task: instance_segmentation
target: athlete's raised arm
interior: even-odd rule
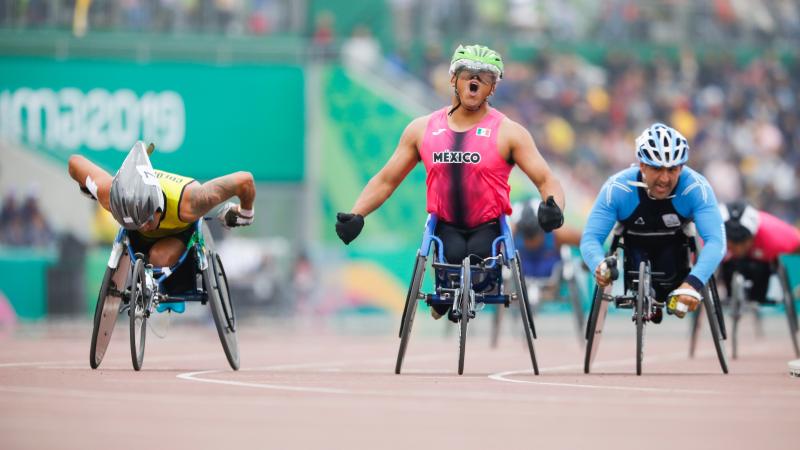
[[[519,124],[507,118],[503,124],[508,140],[511,158],[530,179],[536,186],[540,193],[543,200],[539,207],[538,216],[540,223],[546,232],[560,227],[563,223],[563,211],[565,204],[564,192],[561,185],[552,172],[549,166],[538,150],[531,134]]]
[[[406,127],[394,152],[382,169],[374,176],[370,180],[357,199],[350,213],[366,216],[382,205],[386,201],[414,167],[420,159],[418,149],[427,121],[423,116],[414,120]]]
[[[252,222],[254,201],[256,195],[256,191],[253,177],[250,172],[241,171],[213,179],[203,184],[193,183],[187,186],[185,196],[180,205],[180,216],[187,221],[197,221],[214,208],[234,196],[238,197],[241,205],[230,205],[235,214],[244,214],[244,218]],[[244,225],[248,223],[229,223],[229,226]]]
[[[109,173],[86,158],[80,155],[72,155],[68,161],[68,170],[70,175],[79,185],[81,192],[99,201],[102,207],[110,211],[110,193],[112,181],[112,177]]]
[[[406,127],[394,152],[382,169],[374,176],[370,180],[360,194],[350,212],[346,213],[341,212],[337,214],[336,233],[347,244],[357,237],[364,225],[364,218],[383,204],[420,160],[419,149],[429,115],[414,120]]]

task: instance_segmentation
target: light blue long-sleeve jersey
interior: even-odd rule
[[[717,206],[717,200],[707,180],[701,175],[687,166],[683,166],[673,197],[669,199],[675,211],[683,217],[694,222],[698,233],[704,243],[696,262],[686,280],[697,290],[706,284],[725,254],[726,248],[724,225]],[[638,166],[633,166],[610,177],[601,189],[590,214],[582,236],[580,248],[583,259],[592,271],[601,263],[605,256],[603,244],[617,221],[626,221],[640,206],[640,190],[645,188],[637,186],[640,171]]]

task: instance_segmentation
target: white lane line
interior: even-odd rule
[[[203,378],[197,378],[198,375],[223,372],[219,370],[202,371],[183,373],[176,376],[177,378],[185,380],[216,384],[221,384],[225,385],[266,389],[314,393],[339,394],[350,394],[353,392],[343,389],[327,388],[307,387],[287,385],[280,385],[244,382]]]
[[[706,390],[693,390],[670,388],[642,387],[609,385],[599,385],[576,383],[562,383],[508,378],[514,375],[531,373],[530,369],[519,370],[500,372],[488,375],[491,380],[511,383],[593,389],[618,390],[648,392],[678,393],[693,394],[728,394],[720,391]],[[674,352],[676,353],[650,356],[646,358],[646,362],[661,362],[682,359],[686,357],[686,352]],[[632,358],[597,362],[592,365],[593,369],[631,364]],[[541,369],[540,372],[546,372],[583,369],[584,364],[571,364]],[[765,344],[761,344],[751,348],[754,353],[762,353],[771,347]],[[717,357],[716,352],[706,351],[697,353],[697,359],[712,356]]]
[[[710,390],[699,390],[668,388],[646,387],[607,385],[602,385],[579,383],[569,383],[514,379],[508,377],[520,374],[530,374],[531,370],[527,370],[519,370],[500,372],[488,375],[489,379],[496,381],[524,384],[529,384],[545,386],[568,387],[572,388],[627,391],[642,392],[677,393],[688,394],[721,394],[722,392]],[[674,360],[685,357],[685,352],[676,352],[671,354],[648,356],[647,361],[650,362]],[[593,368],[611,367],[631,364],[631,358],[624,358],[624,359],[604,361],[593,364]],[[546,372],[581,369],[583,368],[583,364],[571,364],[541,369],[540,372]]]
[[[378,392],[362,392],[344,389],[321,387],[313,387],[299,386],[287,384],[283,385],[236,381],[207,378],[201,378],[202,375],[227,372],[227,370],[207,370],[177,374],[176,377],[183,380],[235,386],[299,392],[358,395],[364,394],[379,395],[386,395],[390,393]],[[333,361],[327,362],[288,364],[278,365],[244,369],[240,372],[249,371],[259,372],[270,371],[277,371],[301,369],[317,369],[316,373],[327,368],[335,370],[340,367],[345,366],[394,362],[396,358],[378,358],[374,359]],[[405,358],[408,360],[429,360],[443,358],[444,354],[429,354]],[[422,378],[433,378],[426,375],[416,376],[408,373],[407,377]],[[452,379],[452,375],[448,377],[434,377]],[[449,352],[446,356],[452,356]]]
[[[204,375],[226,372],[222,370],[208,370],[178,374],[177,378],[184,380],[235,386],[301,392],[358,395],[387,395],[388,393],[380,391],[356,391],[345,389],[270,384],[251,382],[243,382],[206,378],[200,377]],[[532,373],[531,369],[525,370],[503,372],[489,375],[490,379],[515,383],[539,384],[553,386],[655,392],[702,394],[714,394],[719,392],[713,391],[670,389],[642,387],[592,385],[549,382],[540,382],[511,379],[506,377],[513,374]],[[318,373],[324,371],[335,371],[342,366],[351,366],[355,364],[372,364],[394,361],[393,357],[379,359],[352,361],[338,361],[314,363],[279,365],[247,369],[251,371],[275,371],[297,369],[314,369]],[[685,357],[685,352],[677,352],[667,355],[648,357],[648,361],[676,359]],[[600,367],[630,364],[630,357],[620,360],[597,363],[594,367]],[[541,369],[544,371],[571,370],[584,367],[580,365],[572,364]],[[411,373],[404,375],[419,379],[447,379],[452,380],[454,376],[446,376],[416,375]],[[442,355],[423,355],[412,358],[416,360],[429,359],[438,359]]]

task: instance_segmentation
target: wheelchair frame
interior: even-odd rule
[[[731,338],[732,359],[738,359],[738,329],[741,318],[746,309],[752,310],[756,315],[756,319],[760,321],[759,306],[776,306],[782,304],[786,315],[793,349],[796,357],[800,357],[800,347],[798,343],[798,320],[795,302],[790,286],[787,270],[780,257],[778,259],[775,274],[778,278],[781,288],[782,297],[781,301],[769,301],[765,303],[753,301],[747,298],[746,293],[749,281],[738,271],[733,272],[731,280],[731,288],[728,294],[728,301],[729,313],[732,321]],[[695,324],[693,331],[694,336],[699,325]]]
[[[603,289],[595,286],[592,304],[587,322],[585,338],[587,342],[584,363],[584,373],[589,374],[598,349],[609,303],[613,302],[616,308],[632,309],[632,319],[635,323],[637,336],[636,363],[636,374],[641,375],[644,356],[645,325],[653,320],[658,308],[665,308],[665,304],[655,298],[655,290],[652,285],[654,276],[664,276],[664,273],[652,272],[649,261],[641,261],[638,270],[633,270],[623,261],[625,291],[623,295],[615,296],[610,294],[612,284]],[[728,374],[727,359],[722,341],[726,339],[725,325],[715,281],[713,275],[705,287],[701,306],[706,308],[712,336],[722,372]],[[682,231],[686,237],[687,258],[690,268],[693,262],[693,256],[697,254],[700,247],[694,228]],[[621,249],[626,259],[622,226],[618,224],[613,233],[612,243],[607,256],[617,256],[617,251]],[[689,352],[692,352],[697,339],[692,339]],[[695,321],[700,313],[699,309],[694,315]]]
[[[191,302],[209,303],[220,340],[229,363],[234,370],[238,370],[240,364],[236,331],[235,312],[231,301],[227,280],[221,260],[213,247],[213,240],[207,226],[202,219],[193,224],[194,232],[177,262],[169,267],[154,267],[146,263],[146,258],[140,253],[135,252],[125,228],[120,229],[114,242],[96,305],[90,349],[90,365],[94,370],[99,366],[106,352],[119,313],[127,311],[129,316],[131,357],[134,369],[140,370],[143,363],[147,320],[160,303]],[[201,274],[203,285],[178,293],[169,293],[164,285],[165,281],[181,267],[192,252],[195,256],[194,278]]]
[[[401,340],[394,373],[400,374],[416,311],[418,301],[423,301],[430,306],[447,305],[452,307],[451,316],[460,325],[458,375],[463,374],[466,346],[467,328],[469,320],[475,318],[478,304],[493,304],[508,307],[512,301],[517,300],[519,304],[531,361],[535,375],[539,373],[533,341],[536,337],[535,329],[527,298],[527,291],[521,276],[518,253],[515,248],[511,232],[505,217],[500,218],[501,234],[492,242],[492,256],[475,265],[470,264],[470,256],[465,257],[461,264],[452,264],[445,261],[442,240],[434,234],[438,218],[434,215],[429,215],[426,223],[421,245],[417,252],[414,269],[401,320],[399,335]],[[425,293],[421,291],[427,260],[434,245],[436,250],[431,265],[435,273],[435,288],[433,293]],[[503,265],[512,271],[513,292],[504,291],[502,272]],[[477,275],[479,279],[473,283],[473,275]]]

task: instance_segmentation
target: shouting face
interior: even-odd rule
[[[451,83],[454,87],[462,106],[469,111],[474,111],[479,109],[489,96],[493,94],[496,84],[497,77],[494,73],[487,71],[472,71],[467,69],[463,69],[451,77]]]

